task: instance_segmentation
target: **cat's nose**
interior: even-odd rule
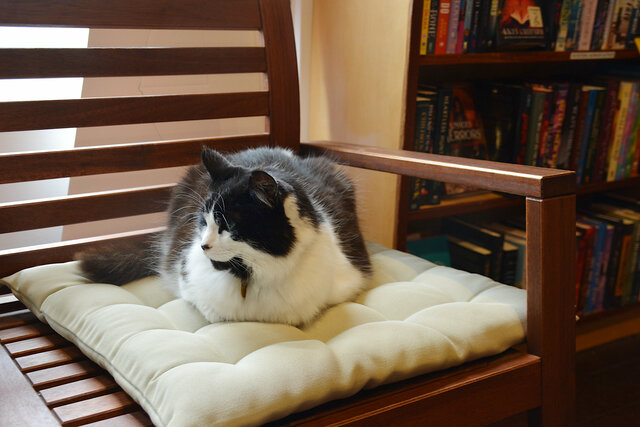
[[[201,247],[205,252],[206,250],[210,249],[210,246],[207,244],[202,244]]]

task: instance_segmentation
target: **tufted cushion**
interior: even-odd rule
[[[370,248],[375,271],[373,287],[356,300],[333,307],[303,329],[285,325],[248,322],[210,324],[187,302],[174,298],[165,291],[157,278],[146,278],[121,287],[91,283],[81,275],[75,262],[34,267],[4,279],[16,295],[35,313],[113,375],[116,380],[147,412],[156,425],[256,425],[335,399],[349,396],[362,389],[457,365],[463,362],[498,353],[523,340],[526,304],[524,291],[496,283],[484,277],[439,266],[413,256],[372,244]]]

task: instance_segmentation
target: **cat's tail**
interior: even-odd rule
[[[81,262],[80,267],[86,277],[95,283],[106,283],[118,285],[122,285],[141,278],[158,274],[155,267],[157,255],[153,248],[153,243],[148,241],[134,243],[120,243],[102,247],[89,249],[77,254],[75,258]]]

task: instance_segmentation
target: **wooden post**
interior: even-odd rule
[[[527,320],[527,341],[529,352],[542,357],[542,409],[531,413],[531,423],[547,426],[571,426],[575,424],[575,312],[574,308],[575,288],[575,194],[544,199],[526,198],[527,240],[526,278],[528,311]]]

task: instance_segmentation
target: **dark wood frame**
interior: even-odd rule
[[[472,184],[525,197],[527,225],[527,350],[513,350],[498,356],[368,391],[282,420],[291,424],[418,424],[427,421],[432,425],[480,425],[505,420],[564,426],[574,424],[574,327],[573,296],[574,270],[575,176],[570,172],[367,147],[337,142],[300,143],[298,87],[293,32],[288,0],[193,0],[177,2],[169,0],[138,2],[140,9],[132,8],[133,2],[113,1],[106,11],[98,0],[0,0],[0,25],[89,25],[103,27],[262,29],[265,41],[265,49],[231,49],[230,54],[206,48],[196,53],[185,50],[179,64],[161,66],[161,72],[184,73],[199,69],[189,62],[202,53],[213,57],[202,66],[209,73],[245,70],[249,62],[253,69],[266,71],[269,81],[269,93],[123,98],[89,100],[0,103],[0,131],[154,121],[164,121],[252,115],[269,115],[270,133],[228,138],[127,144],[120,146],[0,155],[1,183],[172,166],[196,162],[202,144],[226,151],[265,144],[289,147],[305,154],[326,153],[348,165],[410,176]],[[33,318],[12,296],[0,296],[0,370],[0,395],[3,420],[42,426],[59,423],[31,386],[71,383],[95,374],[88,362],[77,362],[78,354],[45,326],[33,322]],[[172,49],[150,53],[144,49],[68,51],[1,49],[0,78],[35,77],[52,73],[57,76],[154,74],[155,64],[176,52]],[[2,232],[133,214],[147,210],[128,201],[167,196],[169,188],[165,186],[0,205]],[[117,239],[140,239],[157,230],[141,231],[41,246],[0,251],[0,277],[33,265],[69,260],[77,250]],[[94,405],[97,398],[115,404],[93,414],[66,418],[60,406],[50,404],[57,416],[72,425],[117,416],[138,426],[148,421],[128,398],[101,379],[93,384],[92,392],[80,392],[72,409]],[[66,371],[61,378],[33,381],[42,366]],[[27,369],[20,364],[26,354],[51,358]],[[143,67],[119,67],[138,52],[142,55]],[[121,114],[121,106],[144,105],[136,114]],[[26,214],[34,218],[30,225],[19,219]],[[167,15],[177,3],[188,5]],[[39,339],[26,351],[24,342]],[[82,216],[70,214],[82,208]],[[44,351],[53,348],[56,355]],[[92,61],[102,61],[99,68]]]

